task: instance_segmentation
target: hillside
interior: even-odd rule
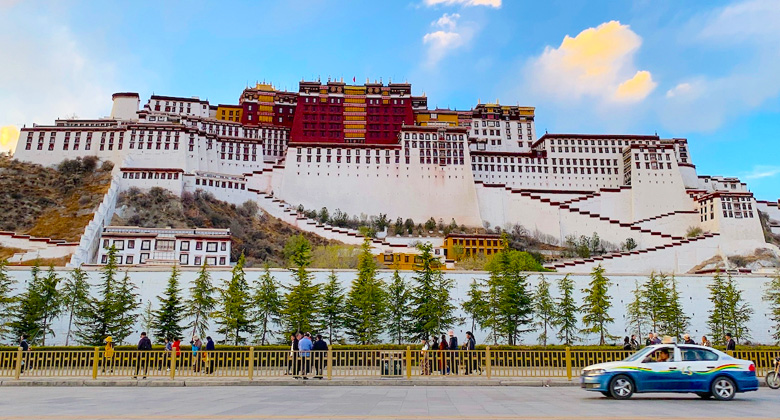
[[[284,266],[283,248],[286,242],[291,237],[302,233],[315,247],[334,243],[317,236],[297,229],[261,211],[254,202],[248,201],[238,206],[215,199],[211,194],[200,191],[193,193],[186,193],[180,198],[164,189],[154,187],[146,193],[134,188],[120,194],[112,225],[125,225],[149,227],[230,228],[233,238],[231,259],[235,261],[243,250],[249,266],[258,266],[266,262],[273,266]]]
[[[76,242],[80,239],[84,229],[92,218],[94,211],[102,200],[110,185],[112,164],[108,163],[100,165],[96,157],[63,161],[57,168],[49,168],[34,164],[14,160],[6,154],[0,154],[0,215],[0,230],[9,231]]]

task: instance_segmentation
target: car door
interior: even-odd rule
[[[704,392],[709,391],[711,377],[710,373],[719,366],[718,360],[719,356],[715,353],[707,349],[692,347],[680,347],[680,352],[682,357],[680,365],[680,371],[686,386],[687,390],[695,392]]]
[[[678,391],[682,386],[681,379],[681,374],[679,370],[679,353],[675,346],[664,346],[655,350],[643,360],[641,367],[642,373],[639,379],[642,383],[637,385],[638,389],[645,391]],[[659,361],[659,353],[665,350],[669,353],[669,359],[666,361]]]

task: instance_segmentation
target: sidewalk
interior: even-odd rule
[[[265,378],[255,379],[251,381],[245,378],[191,378],[170,380],[166,378],[133,379],[129,378],[99,378],[95,380],[81,377],[59,377],[55,378],[22,378],[18,380],[11,378],[0,378],[0,386],[85,386],[150,387],[216,386],[516,386],[539,387],[579,386],[578,377],[571,381],[564,378],[497,378],[493,379],[481,378],[414,378],[410,379],[400,378],[346,378],[297,380],[290,378]]]

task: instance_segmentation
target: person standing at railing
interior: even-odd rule
[[[310,338],[310,334],[307,332],[304,336],[300,338],[298,344],[300,352],[300,370],[299,374],[304,380],[308,379],[307,375],[310,370],[311,366],[311,351],[313,348],[313,344]],[[298,335],[300,336],[300,332]]]
[[[684,343],[685,344],[691,345],[695,345],[696,344],[694,340],[691,339],[690,335],[686,333],[686,334],[683,335]]]
[[[706,336],[702,336],[701,342],[700,345],[703,346],[708,347],[712,347],[710,340],[708,340]]]
[[[449,330],[448,334],[450,338],[449,341],[450,359],[449,364],[450,362],[450,369],[452,374],[457,375],[458,373],[458,368],[457,351],[459,350],[457,337],[454,334],[454,330]]]
[[[632,334],[630,340],[631,350],[637,350],[639,347],[639,343],[636,336]]]
[[[324,360],[328,350],[328,345],[323,339],[321,334],[317,334],[316,339],[313,344],[314,356],[315,361],[314,365],[315,373],[315,378],[319,379],[323,379],[323,372],[325,364]]]
[[[732,351],[736,350],[736,343],[734,339],[732,338],[732,334],[730,333],[726,333],[725,337],[726,345],[726,350],[728,351]]]
[[[207,364],[206,373],[210,374],[214,373],[215,367],[215,344],[211,337],[207,335],[206,351],[204,354],[204,360]]]
[[[136,372],[132,379],[136,379],[139,373],[142,365],[143,365],[143,375],[142,379],[146,379],[146,377],[148,372],[149,354],[148,352],[152,350],[152,345],[151,341],[147,336],[146,332],[142,332],[137,348],[138,352],[136,368]]]
[[[111,336],[109,336],[104,339],[105,346],[104,355],[104,363],[102,372],[105,373],[107,364],[109,367],[109,372],[113,374],[114,354],[114,347]]]
[[[441,341],[439,344],[440,356],[438,361],[439,365],[439,369],[442,376],[447,374],[447,355],[449,348],[447,342],[447,338],[445,334],[441,334]]]
[[[628,336],[626,336],[624,337],[623,350],[629,351],[632,350],[630,339]]]
[[[295,374],[298,368],[297,366],[297,362],[299,347],[298,348],[299,341],[296,333],[292,333],[290,337],[291,343],[290,360],[289,358],[287,366],[287,371],[285,375]]]

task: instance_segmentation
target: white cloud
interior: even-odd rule
[[[752,171],[741,176],[745,180],[754,180],[758,179],[774,177],[780,174],[780,166],[774,166],[758,165],[753,167]]]
[[[597,27],[584,30],[574,37],[566,36],[559,47],[555,48],[548,46],[540,56],[531,60],[526,69],[529,88],[539,96],[558,102],[569,103],[583,98],[594,99],[601,103],[632,103],[642,101],[653,91],[657,84],[649,71],[644,70],[638,71],[634,64],[634,57],[642,42],[641,38],[627,26],[615,20],[601,24]]]
[[[693,18],[686,27],[691,34],[690,38],[698,50],[712,50],[712,54],[726,56],[730,52],[738,57],[731,68],[708,68],[706,72],[721,73],[714,76],[701,74],[684,78],[666,94],[667,101],[660,106],[662,120],[667,127],[676,131],[712,131],[721,127],[726,120],[751,111],[780,95],[780,80],[777,76],[780,72],[780,24],[780,2],[773,0],[751,0],[736,3]]]
[[[457,25],[457,21],[460,17],[459,13],[449,14],[445,13],[444,15],[437,20],[431,23],[432,26],[437,26],[441,28],[444,28],[448,30],[454,30]]]
[[[22,7],[13,9],[0,18],[0,60],[3,64],[0,69],[0,127],[28,125],[34,123],[52,123],[55,118],[75,114],[84,117],[100,117],[108,114],[111,104],[111,94],[119,89],[115,80],[115,66],[110,62],[93,56],[68,27],[59,23],[59,19],[36,16],[22,11]]]
[[[495,8],[500,8],[502,4],[502,0],[424,0],[424,4],[427,6],[445,5],[449,6],[456,5],[467,6],[465,7],[474,6],[485,6]]]
[[[474,27],[470,25],[462,25],[458,23],[460,16],[458,13],[452,14],[445,13],[442,17],[431,23],[431,26],[439,29],[425,34],[422,39],[423,44],[427,46],[427,59],[426,63],[428,67],[434,67],[447,55],[469,43],[475,32]]]

